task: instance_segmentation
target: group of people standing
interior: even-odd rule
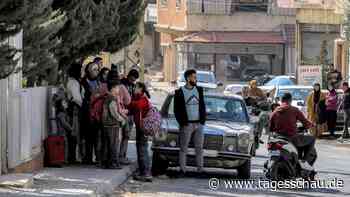
[[[142,130],[141,120],[151,107],[150,96],[145,84],[137,81],[139,77],[139,72],[135,69],[130,70],[127,76],[121,79],[117,67],[113,65],[111,69],[107,68],[101,66],[102,58],[96,58],[94,61],[87,64],[82,75],[82,65],[75,63],[71,65],[68,72],[69,76],[66,86],[67,98],[66,106],[63,99],[56,101],[56,114],[58,125],[62,126],[66,140],[66,162],[70,164],[79,163],[90,165],[96,165],[101,168],[108,169],[121,169],[121,165],[129,165],[131,161],[127,158],[128,142],[134,124],[136,129],[136,141],[139,170],[138,178],[144,180],[151,180],[150,165],[150,160],[148,157],[148,141]]]
[[[342,109],[344,110],[345,121],[343,138],[349,138],[348,129],[348,124],[350,120],[350,91],[348,82],[344,82],[341,86],[344,93],[343,97],[340,97],[333,82],[326,91],[321,91],[321,87],[319,83],[314,83],[313,90],[307,99],[307,109],[308,119],[313,122],[317,126],[310,130],[315,137],[320,137],[324,131],[329,131],[331,137],[335,138],[335,133],[337,121],[338,111]]]

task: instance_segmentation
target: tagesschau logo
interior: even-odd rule
[[[338,189],[344,187],[344,180],[339,179],[335,178],[331,180],[320,180],[308,181],[303,179],[293,180],[275,181],[262,179],[252,180],[234,180],[226,179],[210,178],[208,184],[209,190],[217,190],[221,189],[225,190],[230,189],[259,190],[268,190],[275,191],[283,189]]]

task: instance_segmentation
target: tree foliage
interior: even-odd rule
[[[25,2],[22,0],[1,0],[0,3],[0,55],[1,53],[0,60],[0,79],[5,78],[12,73],[16,71],[16,67],[18,59],[16,55],[18,54],[19,50],[10,45],[9,40],[10,37],[18,33],[22,28],[22,24],[23,18],[25,14]]]
[[[144,11],[144,0],[35,0],[1,0],[0,5],[0,44],[5,39],[23,29],[24,52],[23,57],[24,62],[23,67],[24,76],[28,77],[42,75],[55,81],[51,74],[57,75],[58,69],[65,70],[73,61],[81,61],[88,56],[99,54],[102,51],[111,52],[115,52],[119,50],[133,42],[137,36],[138,30]],[[17,51],[7,45],[2,44],[0,48],[1,55],[0,60],[0,77],[5,69],[7,74],[13,72],[16,64],[14,57]]]
[[[32,0],[30,5],[27,6],[29,11],[24,20],[23,30],[24,28],[23,45],[23,74],[28,78],[32,79],[36,79],[36,77],[45,76],[51,71],[49,70],[54,70],[58,67],[58,63],[54,56],[51,52],[59,43],[58,39],[53,37],[59,30],[63,25],[65,20],[63,16],[56,12],[53,12],[51,6],[53,1],[47,0]]]

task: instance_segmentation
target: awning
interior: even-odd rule
[[[262,44],[280,44],[285,43],[285,40],[281,32],[225,32],[221,32],[207,31],[205,32],[200,32],[194,33],[175,39],[175,42],[180,42],[203,43],[242,43],[257,44],[255,43]]]

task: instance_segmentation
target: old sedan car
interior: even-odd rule
[[[254,125],[250,123],[249,117],[245,103],[241,97],[232,95],[228,96],[212,93],[205,93],[205,101],[207,113],[207,120],[204,129],[204,142],[203,147],[204,167],[222,168],[229,169],[237,169],[239,178],[250,178],[252,152],[255,152],[254,139]],[[161,112],[163,119],[162,127],[166,131],[164,135],[160,136],[154,138],[152,147],[153,155],[152,172],[155,174],[163,174],[168,167],[178,166],[179,143],[179,127],[174,115],[174,110],[173,106],[174,94],[170,93],[166,99],[162,107]],[[187,165],[192,166],[196,166],[195,157],[195,152],[192,140],[189,145],[187,157]]]

